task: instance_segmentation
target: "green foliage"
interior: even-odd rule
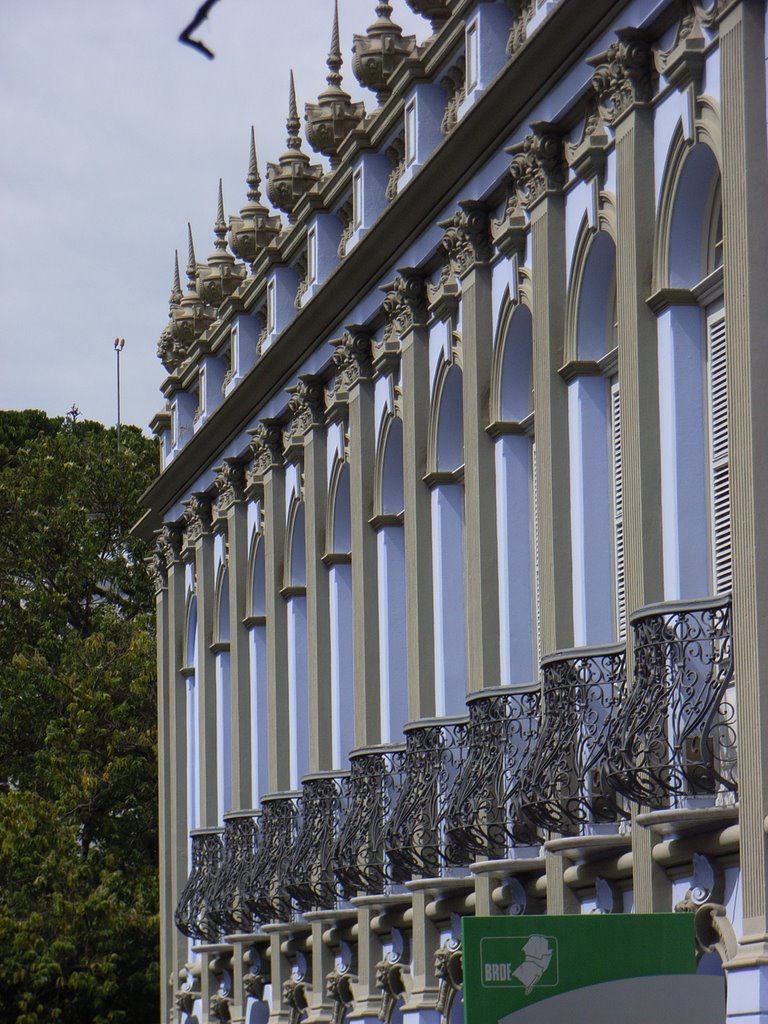
[[[0,414],[0,904],[0,1020],[21,1024],[109,1024],[152,1019],[158,995],[155,671],[151,589],[143,561],[148,551],[126,532],[139,515],[137,499],[156,471],[156,447],[135,428],[123,428],[119,454],[114,433],[97,424],[47,419],[38,413]]]

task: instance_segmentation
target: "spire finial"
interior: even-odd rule
[[[300,120],[298,114],[293,70],[291,68],[289,83],[289,109],[286,126],[288,136],[286,145],[289,150],[300,150],[301,146],[301,142],[299,134],[300,126]]]
[[[197,263],[195,253],[191,225],[188,221],[188,262],[186,271],[190,290],[194,291],[197,271]]]
[[[327,78],[328,85],[332,87],[339,87],[342,81],[342,77],[340,73],[340,69],[342,65],[342,56],[340,47],[339,34],[338,0],[335,0],[334,7],[334,14],[332,34],[330,48],[327,60],[327,64],[330,73]]]
[[[258,169],[255,140],[255,131],[252,125],[251,132],[250,151],[248,172],[246,180],[248,187],[247,199],[251,202],[260,202],[261,198],[260,186],[261,180]]]
[[[178,250],[175,250],[174,269],[173,281],[170,302],[172,307],[177,305],[181,301],[182,295],[180,280],[179,261],[179,257]]]
[[[391,16],[393,8],[391,4],[385,0],[382,2],[377,3],[376,12],[377,17],[389,19]]]
[[[224,214],[223,189],[222,178],[219,179],[218,194],[217,217],[214,228],[216,237],[215,247],[219,250],[226,250],[226,240],[227,226]]]

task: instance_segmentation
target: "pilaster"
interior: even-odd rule
[[[357,963],[357,983],[355,987],[355,1005],[349,1016],[349,1020],[370,1019],[377,1019],[381,1001],[381,994],[377,987],[377,965],[382,959],[382,944],[378,934],[372,929],[372,920],[380,911],[369,903],[357,907],[358,920]]]
[[[536,484],[538,523],[541,653],[545,655],[572,645],[571,545],[570,540],[567,387],[558,372],[563,363],[566,280],[565,232],[565,204],[562,192],[566,179],[562,136],[549,124],[537,124],[523,142],[510,150],[514,156],[510,169],[518,206],[530,213],[532,249],[533,301],[533,370],[535,402]]]
[[[248,482],[251,488],[260,490],[263,495],[264,519],[268,707],[269,730],[269,792],[290,790],[290,750],[285,738],[290,734],[290,725],[287,681],[288,677],[287,615],[286,603],[282,594],[286,523],[285,478],[282,448],[282,430],[273,420],[262,423],[254,432],[251,447],[253,462],[248,473]]]
[[[350,477],[353,632],[353,655],[355,698],[355,745],[360,747],[378,743],[381,738],[378,597],[378,570],[376,534],[370,523],[372,517],[376,450],[375,397],[371,355],[371,339],[368,331],[350,326],[335,347],[334,360],[337,375],[333,391],[333,402],[346,402],[348,422]]]
[[[737,701],[741,862],[744,926],[739,956],[760,962],[763,975],[768,969],[768,861],[764,823],[768,810],[768,635],[768,547],[764,542],[765,525],[768,520],[768,404],[765,400],[765,383],[768,378],[768,349],[763,341],[768,317],[768,293],[764,279],[768,256],[768,230],[763,200],[768,191],[768,160],[766,155],[765,6],[757,0],[732,4],[720,23],[722,111],[722,182],[725,304],[727,324],[733,571],[733,652],[738,693]]]
[[[231,724],[232,806],[237,810],[252,807],[256,796],[252,792],[251,743],[251,692],[248,630],[245,625],[249,563],[247,511],[244,495],[244,473],[242,465],[228,460],[222,467],[216,481],[218,496],[216,502],[216,515],[226,518],[230,623],[230,636],[229,640],[232,720]]]
[[[488,212],[480,203],[463,202],[460,211],[446,226],[443,246],[461,281],[464,444],[464,474],[468,688],[470,692],[500,684],[500,663],[496,505],[490,498],[495,492],[495,456],[494,441],[485,429],[490,421],[489,407],[493,359],[492,248]]]
[[[427,466],[430,384],[428,331],[426,325],[426,298],[424,277],[415,271],[405,268],[388,288],[383,308],[388,320],[384,343],[385,348],[392,336],[399,336],[401,348],[402,416],[403,424],[404,518],[406,565],[406,597],[409,697],[409,716],[411,720],[435,714],[434,638],[432,579],[431,505],[430,492],[424,482]]]

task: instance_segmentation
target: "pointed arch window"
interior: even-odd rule
[[[309,771],[309,711],[306,573],[306,530],[304,501],[295,494],[288,509],[286,541],[286,579],[283,594],[287,602],[289,740],[290,783],[292,788],[298,788],[303,777]]]
[[[218,806],[221,814],[232,810],[232,768],[231,764],[232,736],[232,717],[230,655],[230,622],[229,577],[228,569],[223,565],[217,579],[215,614],[215,632],[213,645],[216,687],[217,781]]]
[[[328,566],[329,584],[331,651],[332,754],[334,768],[343,768],[354,745],[354,682],[353,659],[350,468],[348,462],[337,457],[331,469],[329,492],[328,532],[325,561]]]
[[[269,782],[268,725],[268,686],[265,543],[263,533],[259,530],[252,537],[250,560],[247,626],[249,634],[249,655],[251,710],[251,753],[252,791],[255,798],[268,792]]]

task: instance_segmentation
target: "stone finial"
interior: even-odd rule
[[[174,265],[174,271],[172,287],[170,298],[170,304],[171,308],[177,307],[182,298],[182,294],[180,281],[179,260],[178,250],[175,250]]]
[[[415,36],[403,36],[401,27],[391,20],[392,6],[387,2],[378,2],[376,9],[377,20],[368,28],[366,35],[354,35],[352,69],[360,84],[374,91],[381,105],[390,91],[389,81],[394,73],[404,60],[415,54],[417,49]]]
[[[286,122],[287,133],[286,152],[281,155],[277,164],[269,163],[267,171],[268,184],[267,189],[269,198],[273,205],[287,213],[289,220],[292,221],[295,208],[300,200],[320,179],[323,173],[321,166],[311,164],[310,159],[301,149],[301,140],[299,135],[300,123],[297,107],[293,71],[290,71],[289,110]]]
[[[559,191],[563,188],[567,180],[567,167],[564,157],[563,135],[550,124],[541,122],[531,126],[533,130],[523,141],[507,149],[513,156],[510,171],[518,204],[525,210],[530,209],[547,193]]]
[[[181,299],[177,307],[172,313],[171,330],[175,341],[183,348],[186,357],[192,344],[199,339],[215,318],[215,313],[198,293],[196,287],[198,276],[202,268],[196,258],[191,225],[188,224],[188,261],[186,270],[188,282],[188,289]]]
[[[329,157],[332,167],[337,166],[339,147],[348,134],[361,123],[365,116],[364,103],[353,103],[349,94],[341,88],[342,78],[341,73],[342,59],[339,41],[338,12],[338,0],[336,0],[331,43],[327,64],[329,71],[327,78],[327,88],[319,95],[317,104],[305,104],[306,137],[313,149]]]
[[[251,132],[248,174],[246,180],[248,187],[247,197],[248,201],[240,211],[239,216],[234,215],[230,217],[228,238],[231,249],[238,257],[251,265],[279,234],[282,228],[282,222],[279,215],[271,215],[267,207],[261,203],[260,178],[258,170],[254,130],[252,126]]]
[[[432,32],[436,33],[439,29],[450,17],[451,13],[449,0],[406,0],[408,7],[414,12],[428,19],[431,24]]]
[[[617,31],[618,39],[606,51],[591,58],[586,62],[595,68],[592,80],[592,86],[597,99],[599,114],[604,123],[613,126],[634,104],[647,103],[652,98],[653,86],[653,67],[651,46],[641,33],[631,28]]]
[[[174,373],[184,360],[186,353],[186,347],[177,340],[174,334],[174,319],[178,312],[182,298],[179,268],[178,250],[175,251],[173,280],[169,303],[169,321],[161,333],[157,348],[157,355],[168,373]]]
[[[224,212],[222,181],[219,179],[217,213],[214,230],[216,238],[214,252],[210,255],[206,264],[199,268],[196,279],[197,290],[202,299],[217,308],[233,293],[245,278],[245,267],[237,265],[233,256],[228,252],[226,239],[227,227]]]

